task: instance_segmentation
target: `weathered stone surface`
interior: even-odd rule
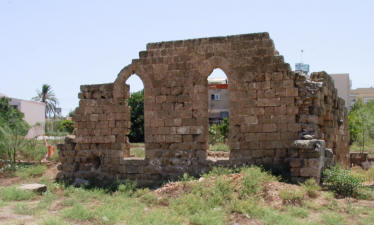
[[[58,146],[61,163],[59,177],[72,180],[76,178],[87,179],[94,175],[98,179],[126,179],[137,180],[139,185],[156,184],[186,173],[197,175],[216,165],[229,166],[254,163],[289,169],[294,181],[317,175],[325,165],[334,160],[348,166],[348,146],[349,140],[347,118],[347,112],[342,101],[338,97],[331,78],[324,72],[312,73],[310,77],[295,73],[290,68],[278,54],[268,33],[257,33],[241,35],[155,43],[148,44],[146,50],[141,52],[138,59],[134,59],[131,64],[122,69],[114,83],[93,85],[82,85],[79,95],[80,102],[73,119],[75,123],[74,137],[66,137],[65,144]],[[229,137],[229,144],[231,151],[225,160],[211,160],[212,153],[208,153],[208,87],[207,78],[214,68],[221,68],[226,74],[229,81],[230,132]],[[132,74],[137,74],[144,82],[145,158],[141,160],[131,160],[128,136],[130,129],[129,86],[124,83]]]
[[[40,193],[47,191],[47,186],[44,184],[33,183],[31,184],[22,184],[21,186],[17,187],[22,190],[31,191],[35,192]]]

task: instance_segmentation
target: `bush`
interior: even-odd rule
[[[122,183],[118,185],[118,192],[119,192],[126,195],[131,195],[136,189],[136,184],[137,186],[136,182],[135,182],[128,180],[124,183]]]
[[[261,168],[252,166],[253,167],[245,168],[247,167],[242,168],[241,172],[243,175],[243,180],[240,188],[238,192],[239,192],[239,197],[242,198],[249,197],[258,193],[263,189],[263,184],[266,182],[273,181],[271,180],[276,180],[272,175],[267,172],[262,170]]]
[[[0,100],[0,158],[11,161],[13,166],[14,162],[15,163],[18,149],[21,149],[26,142],[24,136],[28,133],[29,125],[23,120],[24,114],[19,111],[15,108],[9,104],[10,100],[9,98],[1,97]]]
[[[43,143],[42,141],[39,141],[35,139],[28,140],[25,146],[21,151],[24,158],[29,161],[39,161],[45,156],[47,152],[47,148]]]
[[[360,177],[351,173],[349,170],[342,169],[341,167],[337,165],[330,169],[326,169],[323,173],[323,181],[326,186],[332,191],[336,194],[341,195],[346,197],[357,196],[362,185],[363,179]]]
[[[226,118],[219,124],[213,124],[209,126],[209,144],[226,143],[228,138],[229,132],[229,123],[228,118]]]
[[[74,122],[70,120],[62,120],[59,125],[58,127],[58,131],[63,132],[68,132],[69,134],[73,134],[72,133],[74,129]]]

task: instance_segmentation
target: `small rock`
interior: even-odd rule
[[[204,181],[205,178],[204,177],[200,177],[198,181],[200,182]]]
[[[32,183],[34,184],[24,184],[19,187],[19,189],[30,191],[36,192],[39,193],[45,192],[47,190],[47,186],[44,184]]]
[[[84,179],[78,178],[76,178],[73,183],[74,186],[79,187],[86,185],[90,184],[89,183],[89,181]]]

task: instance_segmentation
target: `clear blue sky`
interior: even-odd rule
[[[353,88],[374,86],[374,0],[348,1],[323,0],[311,1],[221,1],[217,0],[213,1],[154,1],[66,0],[62,1],[52,0],[0,0],[0,92],[12,97],[28,99],[34,96],[44,82],[52,86],[65,114],[78,105],[77,95],[81,84],[91,84],[113,82],[121,69],[130,63],[133,58],[138,58],[138,52],[145,49],[146,43],[151,42],[259,32],[269,32],[278,50],[292,66],[300,60],[300,50],[304,49],[303,61],[311,65],[311,71],[325,71],[329,73],[349,72]],[[135,82],[135,90],[141,86],[140,82]]]

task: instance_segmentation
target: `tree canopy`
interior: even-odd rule
[[[370,101],[366,104],[363,103],[362,100],[358,100],[352,108],[348,115],[349,123],[349,127],[351,143],[355,142],[364,148],[366,142],[374,139],[374,101]]]
[[[130,132],[128,136],[129,137],[129,141],[133,143],[138,142],[144,142],[144,90],[142,90],[131,94],[131,96],[129,99],[128,104],[131,108],[131,128]]]
[[[37,101],[43,102],[46,104],[45,117],[51,117],[56,115],[57,108],[58,102],[57,98],[56,98],[51,86],[47,84],[43,84],[42,88],[41,90],[37,90],[37,96],[33,97],[32,100]]]
[[[29,125],[23,120],[24,114],[19,111],[15,108],[9,104],[10,100],[9,98],[2,97],[0,100],[0,158],[7,159],[15,162],[16,151],[18,151],[21,146],[24,142],[24,136],[28,133]]]

